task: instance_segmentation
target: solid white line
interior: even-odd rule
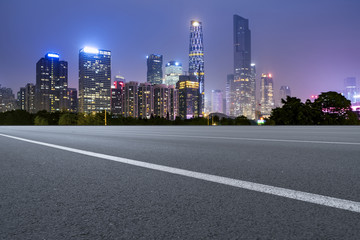
[[[42,142],[17,137],[4,134],[0,134],[0,136],[6,137],[22,141],[58,149],[98,158],[114,161],[131,165],[145,168],[174,174],[188,177],[235,187],[278,196],[321,205],[350,211],[360,213],[360,202],[351,201],[327,196],[310,193],[288,189],[246,181],[208,174],[171,167],[155,164],[119,157],[98,153],[63,146]]]
[[[348,145],[360,145],[360,143],[356,142],[333,142],[325,141],[307,140],[303,140],[283,139],[278,139],[248,138],[235,137],[207,136],[200,136],[186,135],[166,134],[150,133],[152,134],[141,133],[123,132],[119,132],[122,133],[130,133],[131,135],[144,136],[175,137],[190,138],[209,139],[213,139],[234,140],[255,141],[280,142],[299,143],[325,144]]]

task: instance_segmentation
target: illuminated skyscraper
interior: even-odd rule
[[[190,34],[189,57],[189,75],[195,75],[199,84],[199,94],[198,103],[199,115],[202,116],[204,112],[204,102],[205,104],[204,97],[205,92],[204,89],[204,53],[203,38],[202,23],[198,21],[192,20],[190,27]]]
[[[211,99],[211,112],[214,113],[223,113],[223,92],[220,90],[212,90]]]
[[[31,83],[29,83],[24,87],[20,88],[20,90],[18,93],[18,97],[19,109],[24,110],[30,113],[36,113],[35,106],[35,85]]]
[[[36,99],[35,105],[36,111],[45,110],[49,112],[53,112],[62,110],[68,108],[67,104],[68,102],[67,96],[68,78],[68,62],[59,60],[59,55],[54,53],[48,53],[36,63],[36,87],[35,91]]]
[[[161,55],[156,54],[152,54],[148,56],[147,57],[147,82],[153,84],[162,84],[163,82],[163,73],[162,69],[163,61],[163,56]]]
[[[139,86],[138,82],[132,81],[125,83],[124,94],[124,113],[125,117],[129,117],[138,118],[139,111],[138,110],[138,90]]]
[[[78,92],[76,88],[68,88],[67,94],[68,96],[68,109],[70,112],[75,113],[78,111]]]
[[[274,88],[273,83],[272,74],[262,74],[260,86],[260,100],[261,108],[260,106],[261,115],[264,117],[269,117],[271,113],[271,110],[275,107],[274,100]]]
[[[178,115],[179,103],[179,96],[178,94],[179,92],[174,85],[170,85],[169,87],[168,85],[169,91],[169,96],[168,94],[169,100],[169,109],[168,107],[169,115],[169,120],[175,120]]]
[[[256,86],[255,81],[255,66],[251,66],[251,32],[249,28],[249,23],[248,19],[243,18],[235,14],[233,19],[234,29],[234,78],[230,85],[231,85],[230,95],[231,101],[229,112],[231,116],[238,116],[242,115],[248,117],[246,118],[255,119],[256,94],[255,89]]]
[[[105,110],[110,111],[111,94],[110,90],[111,86],[111,52],[107,50],[102,50],[86,47],[81,49],[79,55],[79,111],[84,113],[101,112]]]
[[[195,75],[185,76],[186,75],[181,75],[177,84],[176,88],[178,89],[179,93],[179,116],[183,119],[188,119],[196,117],[199,117],[199,83]]]
[[[182,64],[178,62],[174,61],[171,61],[167,63],[165,67],[165,82],[163,82],[167,85],[176,85],[176,84],[179,80],[179,76],[182,75]]]
[[[117,115],[123,115],[124,105],[123,107],[124,101],[124,87],[125,83],[122,81],[114,81],[113,85],[111,88],[111,113]]]
[[[167,85],[163,84],[159,84],[154,86],[154,115],[163,118],[168,118],[169,112],[170,103],[169,100],[170,100],[169,95],[169,89]]]
[[[288,95],[289,96],[291,97],[291,93],[290,88],[289,86],[282,86],[280,87],[279,96],[279,106],[282,106],[283,105],[281,100],[283,99],[286,100]]]
[[[153,115],[154,115],[154,87],[151,83],[145,82],[147,83],[140,83],[138,90],[138,112],[139,110],[138,116],[139,118],[148,119]]]
[[[355,103],[360,100],[360,99],[356,98],[356,97],[358,94],[359,93],[357,87],[356,78],[354,77],[349,77],[344,80],[344,86],[345,88],[343,92],[344,97],[351,101],[351,103]]]
[[[3,112],[15,110],[17,104],[16,103],[15,95],[14,95],[12,90],[11,88],[1,87],[1,83],[0,85],[0,112]]]

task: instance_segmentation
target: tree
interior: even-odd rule
[[[76,114],[67,112],[63,113],[62,113],[59,119],[59,125],[76,125],[77,123],[77,118]]]
[[[35,117],[34,124],[37,125],[49,125],[48,120],[48,119],[42,116],[39,115]]]

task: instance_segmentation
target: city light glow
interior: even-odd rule
[[[84,47],[83,50],[84,52],[89,53],[98,54],[99,52],[99,50],[95,48],[91,47]]]
[[[55,58],[59,58],[59,55],[54,53],[49,53],[48,52],[47,57]]]
[[[192,24],[192,26],[196,27],[200,25],[200,23],[196,21],[195,20]]]

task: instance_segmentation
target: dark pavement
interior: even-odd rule
[[[360,213],[343,210],[186,177],[92,157],[0,136],[0,239],[7,239],[360,239]],[[240,126],[233,127],[193,126],[63,126],[0,126],[0,133],[17,137],[146,162],[241,180],[360,202],[360,127],[288,127]]]

